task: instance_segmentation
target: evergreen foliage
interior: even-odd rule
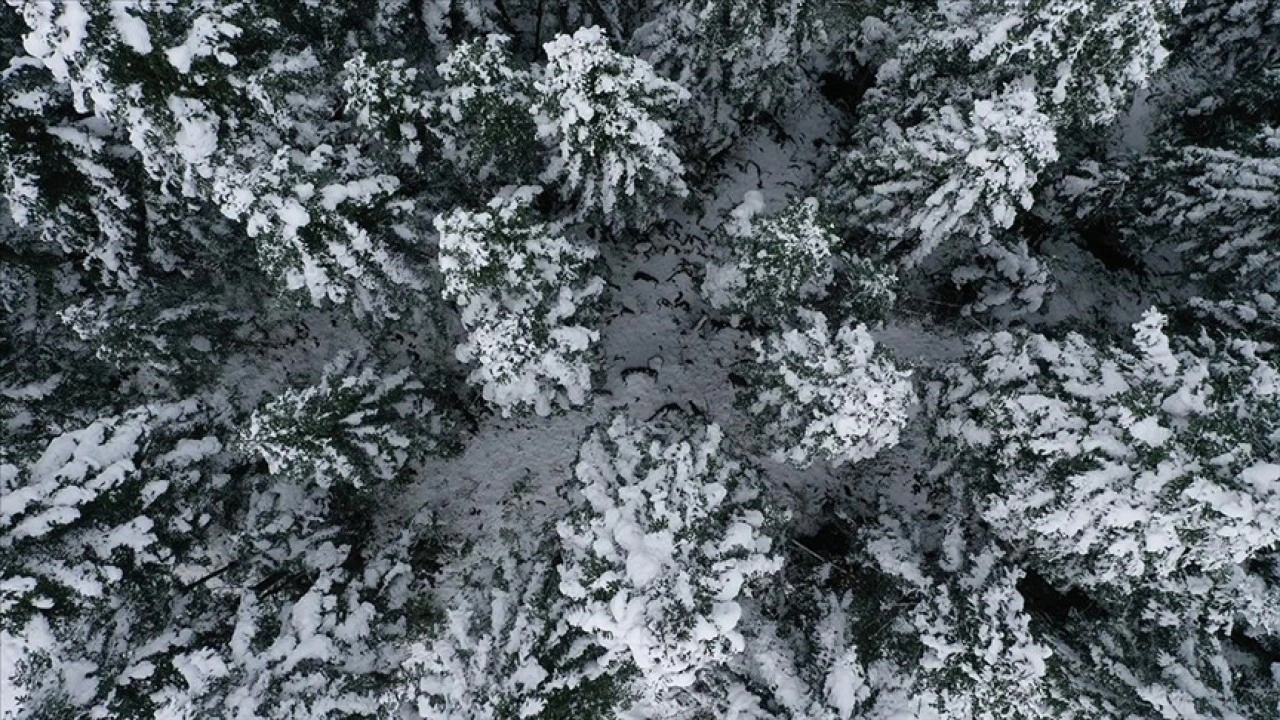
[[[1280,716],[1280,56],[1278,0],[565,0],[306,0],[7,0],[0,4],[0,719],[179,718],[534,720],[1270,720]]]
[[[746,201],[734,211],[732,223],[726,223],[726,233],[732,241],[733,261],[722,266],[713,264],[708,267],[703,293],[713,307],[749,316],[763,324],[788,320],[801,303],[821,297],[832,278],[832,247],[839,240],[818,220],[818,203],[813,197],[772,216],[752,222],[752,215],[760,209],[762,202],[758,193],[749,193]]]
[[[478,364],[469,381],[482,385],[485,399],[501,408],[504,414],[521,405],[532,405],[537,414],[546,415],[561,392],[569,405],[583,405],[591,388],[591,350],[599,335],[595,330],[574,323],[603,290],[603,280],[589,274],[596,250],[573,244],[558,234],[558,227],[538,222],[530,205],[538,188],[528,185],[490,202],[489,212],[475,213],[459,210],[435,220],[440,237],[440,268],[445,278],[444,297],[458,304],[469,336],[457,349],[458,360]]]
[[[985,479],[974,485],[977,506],[994,533],[1024,549],[1042,572],[1126,605],[1161,625],[1177,625],[1193,619],[1229,626],[1238,621],[1268,626],[1273,616],[1274,591],[1247,570],[1251,557],[1267,555],[1277,541],[1271,519],[1280,509],[1270,488],[1275,474],[1276,402],[1280,379],[1275,367],[1257,355],[1257,344],[1240,340],[1188,342],[1165,335],[1165,318],[1152,309],[1134,327],[1134,351],[1093,345],[1076,333],[1061,340],[1001,333],[977,341],[975,371],[958,369],[936,402],[947,407],[938,434],[968,448],[960,467]],[[1242,596],[1263,593],[1241,605]]]
[[[779,519],[763,504],[757,470],[721,455],[722,431],[712,424],[688,437],[665,438],[648,428],[632,426],[621,416],[583,444],[575,471],[578,490],[586,504],[556,527],[563,545],[559,589],[567,597],[567,621],[591,635],[604,650],[597,662],[606,668],[618,662],[635,666],[654,690],[666,691],[694,684],[700,671],[718,664],[745,647],[738,626],[743,610],[739,602],[782,566],[771,534]]]
[[[606,226],[619,226],[645,220],[655,201],[669,195],[681,197],[687,193],[681,162],[668,135],[666,117],[677,103],[689,99],[686,89],[657,75],[645,61],[613,51],[600,27],[580,29],[571,36],[563,36],[546,44],[547,64],[542,78],[534,84],[539,98],[534,108],[539,137],[553,145],[553,159],[542,175],[545,181],[559,183],[564,197],[576,197],[579,218],[604,218]]]
[[[843,325],[832,334],[822,313],[800,310],[800,325],[752,342],[755,353],[751,390],[742,399],[743,406],[760,423],[773,460],[806,467],[819,458],[839,464],[868,458],[897,443],[913,396],[909,373],[899,372],[889,359],[877,356],[875,344],[864,326]]]

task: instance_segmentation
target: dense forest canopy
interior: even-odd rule
[[[0,710],[4,718],[595,720],[1270,720],[1280,708],[1280,1],[1264,0],[5,0],[0,11]]]

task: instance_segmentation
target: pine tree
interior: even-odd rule
[[[902,40],[879,68],[876,85],[861,102],[854,149],[842,157],[828,177],[829,200],[848,215],[843,226],[870,235],[879,253],[913,267],[945,243],[954,246],[947,259],[985,253],[984,265],[961,267],[952,279],[959,286],[978,281],[977,298],[965,306],[965,313],[999,310],[1012,316],[1034,310],[1050,283],[1040,263],[1027,255],[1028,240],[1013,223],[1036,203],[1034,191],[1065,153],[1090,142],[1081,138],[1114,121],[1129,105],[1134,92],[1148,84],[1168,56],[1162,45],[1182,1],[1153,3],[1104,0],[1076,0],[1064,3],[940,2],[896,19]]]
[[[327,366],[319,384],[297,391],[289,391],[263,405],[249,417],[241,442],[246,452],[260,456],[271,473],[291,477],[302,483],[325,488],[339,483],[359,488],[370,483],[393,481],[411,458],[443,449],[423,442],[446,435],[434,402],[426,395],[424,386],[404,370],[383,377],[370,366],[361,367],[353,358],[341,357]],[[425,437],[417,431],[427,429]]]
[[[256,474],[234,448],[241,444],[228,430],[235,411],[221,396],[142,406],[56,436],[30,465],[4,464],[5,502],[0,549],[5,558],[5,628],[38,639],[16,677],[34,713],[137,713],[179,717],[248,714],[287,718],[377,714],[369,682],[392,668],[398,619],[407,611],[411,570],[398,559],[415,533],[369,537],[376,494],[370,485],[402,466],[409,449],[397,442],[388,418],[405,417],[447,433],[430,405],[409,400],[403,374],[378,384],[368,368],[331,394],[312,389],[271,402],[248,422],[246,451],[267,456],[269,475]],[[313,413],[304,426],[283,431],[279,421],[301,406]],[[368,395],[355,392],[361,382],[372,386]],[[320,452],[299,458],[301,448]]]
[[[1162,250],[1176,252],[1198,292],[1191,302],[1203,314],[1235,332],[1248,329],[1257,337],[1276,338],[1276,297],[1280,290],[1275,278],[1280,257],[1273,248],[1275,239],[1280,236],[1280,215],[1275,208],[1280,197],[1280,132],[1267,126],[1256,135],[1221,148],[1181,146],[1165,157],[1155,157],[1139,168],[1144,198],[1131,214],[1132,222],[1148,240],[1147,252]]]
[[[531,204],[540,187],[523,187],[490,201],[488,212],[473,213],[458,209],[435,220],[440,237],[441,270],[445,277],[444,296],[458,305],[469,337],[458,348],[458,359],[479,365],[468,378],[482,387],[484,397],[507,415],[520,406],[531,406],[540,415],[549,414],[555,401],[582,406],[591,387],[591,356],[598,332],[578,323],[590,315],[592,302],[603,292],[603,280],[589,273],[596,250],[572,243],[560,235],[561,227],[538,222]]]
[[[822,7],[807,0],[771,0],[767,2],[743,2],[739,0],[683,0],[664,5],[652,21],[638,29],[632,40],[654,66],[695,95],[691,105],[699,115],[697,131],[711,135],[701,141],[714,147],[717,139],[730,138],[758,114],[779,112],[807,81],[803,72],[805,56],[823,41],[826,30]]]
[[[631,702],[630,673],[602,667],[595,662],[602,652],[586,633],[566,622],[566,601],[559,591],[554,528],[540,528],[533,534],[508,522],[467,549],[445,567],[435,586],[445,590],[438,617],[409,645],[401,673],[412,682],[407,689],[393,689],[382,700],[387,709],[396,710],[408,704],[422,717],[442,720],[464,716],[477,719],[534,718],[541,720],[608,715],[627,706]],[[514,513],[529,510],[518,498],[511,498],[509,508]]]
[[[323,82],[324,58],[289,33],[297,22],[336,22],[322,17],[274,16],[260,9],[208,0],[174,9],[116,3],[52,5],[35,1],[19,8],[30,29],[23,42],[65,92],[75,112],[93,115],[88,125],[129,146],[161,197],[203,202],[232,219],[243,221],[264,269],[288,290],[303,290],[310,303],[348,305],[359,314],[397,316],[404,290],[422,290],[423,280],[393,247],[403,246],[405,239],[384,231],[407,213],[398,177],[379,172],[342,138],[343,126],[327,119],[336,100],[333,84]],[[90,133],[72,127],[60,132],[83,158],[70,160],[94,176],[102,199],[72,211],[80,227],[89,215],[108,224],[108,247],[93,249],[108,269],[122,265],[145,222],[141,206],[112,180],[112,171],[92,159],[107,147]],[[104,200],[121,213],[132,205],[131,222],[105,216]],[[35,179],[20,170],[5,173],[25,188]],[[386,225],[371,223],[368,217],[380,213]],[[261,49],[274,46],[286,49],[274,54]],[[32,212],[18,207],[20,221]],[[254,55],[238,51],[258,47]]]
[[[566,598],[566,621],[589,634],[604,651],[596,662],[605,667],[634,667],[641,677],[643,696],[654,697],[694,684],[700,675],[743,649],[744,638],[739,628],[744,600],[782,565],[772,536],[780,518],[763,503],[758,470],[724,454],[719,426],[691,429],[638,426],[620,415],[606,427],[594,431],[580,449],[573,487],[582,499],[577,510],[556,526],[561,540],[560,590]]]
[[[1062,584],[1086,588],[1118,605],[1132,605],[1142,617],[1162,625],[1201,622],[1229,628],[1239,613],[1269,633],[1272,613],[1255,593],[1267,586],[1248,579],[1249,559],[1267,553],[1276,540],[1269,518],[1276,510],[1274,458],[1276,369],[1257,354],[1257,343],[1239,340],[1184,339],[1165,335],[1165,317],[1152,310],[1135,327],[1134,350],[1094,345],[1076,333],[1059,340],[999,333],[978,340],[972,369],[956,369],[935,401],[948,406],[938,425],[939,436],[963,450],[960,466],[981,479],[972,485],[979,511],[997,536],[1024,549],[1040,570]]]
[[[866,459],[897,443],[914,395],[908,372],[898,371],[890,361],[876,352],[875,344],[863,325],[843,325],[832,334],[822,313],[798,310],[798,325],[753,341],[754,363],[749,371],[750,388],[738,399],[741,406],[755,418],[773,460],[807,467],[820,458],[836,465]]]
[[[734,211],[734,216],[724,229],[733,259],[724,265],[712,264],[708,266],[702,292],[712,307],[751,317],[760,324],[778,323],[789,319],[799,304],[821,297],[832,278],[832,247],[839,241],[818,218],[818,202],[811,197],[767,218],[755,219],[751,217],[762,209],[763,201],[758,193],[748,193],[746,201]]]
[[[939,245],[955,237],[969,238],[981,246],[998,240],[1012,227],[1019,211],[1029,209],[1033,203],[1032,190],[1042,169],[1059,158],[1052,120],[1041,108],[1039,98],[1028,88],[1013,84],[996,96],[925,109],[925,120],[906,129],[889,120],[858,150],[842,160],[834,173],[859,178],[859,184],[840,191],[834,200],[850,210],[852,223],[884,239],[883,250],[912,266],[933,252]]]
[[[563,197],[574,202],[579,218],[603,219],[606,225],[618,227],[642,221],[660,199],[670,196],[683,197],[688,192],[682,177],[684,168],[668,134],[668,119],[677,104],[688,99],[688,92],[676,84],[660,78],[646,62],[612,50],[601,28],[593,27],[558,37],[545,45],[547,63],[542,77],[535,82],[537,98],[534,108],[539,137],[554,145],[553,160],[542,176],[544,181],[558,183]]]
[[[786,0],[377,0],[367,3],[96,0],[8,0],[0,10],[0,715],[8,718],[365,718],[865,720],[965,718],[1261,720],[1280,716],[1280,575],[1276,273],[1280,16],[1277,0],[941,0],[852,4]]]
[[[493,177],[503,179],[504,184],[522,184],[535,181],[540,170],[541,154],[537,146],[537,128],[530,113],[534,92],[532,75],[527,71],[514,68],[505,47],[509,41],[505,36],[489,35],[484,42],[461,43],[437,70],[446,87],[432,113],[432,131],[440,136],[447,157],[464,173],[485,181]]]

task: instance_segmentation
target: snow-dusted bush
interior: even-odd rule
[[[656,202],[671,195],[682,197],[688,193],[682,177],[684,170],[668,132],[666,119],[689,94],[680,86],[659,77],[647,62],[613,51],[600,27],[579,28],[572,36],[562,35],[544,45],[548,61],[541,77],[535,84],[536,100],[533,107],[539,136],[553,145],[555,154],[543,177],[545,182],[558,182],[565,198],[575,198],[580,216],[598,219],[615,226],[651,220]]]
[[[369,482],[394,480],[411,456],[440,450],[441,422],[434,403],[426,396],[424,386],[405,369],[385,376],[347,356],[331,362],[316,385],[286,392],[268,402],[252,414],[240,440],[245,451],[264,459],[271,473],[289,476],[324,487],[344,482],[359,487]]]
[[[984,244],[994,241],[1012,226],[1019,210],[1031,208],[1038,174],[1058,157],[1054,127],[1031,89],[1014,86],[991,98],[930,108],[922,122],[905,128],[890,118],[833,169],[834,200],[850,213],[846,223],[869,230],[885,242],[884,250],[902,257],[905,263],[913,266],[954,235],[969,238]]]
[[[787,321],[802,303],[819,297],[832,279],[832,247],[838,240],[819,217],[817,200],[811,197],[780,212],[763,218],[753,217],[763,209],[763,199],[757,191],[747,193],[743,204],[735,210],[724,228],[733,258],[726,264],[708,264],[702,292],[713,307],[736,314],[749,315],[759,323],[774,324]]]
[[[1257,355],[1258,346],[1248,341],[1171,338],[1164,333],[1165,317],[1152,310],[1135,327],[1134,350],[1094,345],[1076,333],[1057,341],[1038,335],[993,334],[977,340],[973,365],[949,372],[947,389],[936,400],[942,409],[938,435],[959,450],[984,519],[999,537],[1024,549],[1045,572],[1061,582],[1100,591],[1118,602],[1141,590],[1153,601],[1143,608],[1162,624],[1181,622],[1180,608],[1209,613],[1212,622],[1228,623],[1251,602],[1246,597],[1263,588],[1242,572],[1251,560],[1280,542],[1280,466],[1275,463],[1280,426],[1280,372]],[[1250,613],[1260,622],[1271,623],[1261,606]]]
[[[898,442],[899,432],[905,424],[914,395],[908,371],[899,371],[888,358],[876,352],[874,341],[863,326],[843,325],[832,335],[821,313],[799,310],[800,326],[771,334],[752,343],[756,356],[748,372],[751,386],[738,402],[752,417],[774,460],[806,467],[821,458],[837,465],[868,458]]]
[[[640,670],[647,692],[660,693],[694,684],[700,673],[714,667],[745,648],[741,625],[745,599],[783,565],[774,540],[778,518],[762,495],[758,470],[725,454],[718,425],[692,430],[640,425],[618,415],[607,427],[594,430],[581,447],[575,471],[574,494],[581,496],[580,507],[557,526],[562,544],[559,589],[567,599],[566,621],[588,633],[605,651],[598,661],[602,666],[630,665]]]
[[[538,222],[530,205],[539,188],[523,187],[494,199],[485,213],[460,210],[436,218],[435,225],[440,235],[440,268],[445,280],[444,297],[458,305],[468,337],[457,349],[458,360],[477,364],[468,379],[482,387],[484,397],[507,415],[521,406],[531,406],[541,416],[551,412],[555,400],[578,406],[586,402],[591,386],[591,362],[598,332],[580,324],[603,289],[603,281],[590,273],[596,250],[572,243],[559,234],[559,226]]]

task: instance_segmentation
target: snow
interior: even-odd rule
[[[544,182],[561,181],[565,195],[581,191],[578,203],[580,217],[602,217],[606,224],[624,226],[631,217],[643,219],[652,197],[684,197],[689,191],[683,179],[684,167],[668,134],[668,121],[652,112],[690,99],[686,89],[659,76],[649,64],[638,58],[613,52],[600,26],[582,28],[543,44],[548,63],[533,87],[542,99],[530,109],[540,138],[553,144],[558,152],[541,177]]]
[[[1254,488],[1259,495],[1273,495],[1280,492],[1280,464],[1262,462],[1250,466],[1241,471],[1241,480]]]
[[[867,459],[898,442],[900,430],[907,420],[907,410],[915,400],[909,372],[899,372],[888,359],[874,356],[874,342],[863,326],[839,328],[831,338],[822,314],[801,310],[801,321],[809,327],[770,335],[753,343],[757,363],[764,369],[758,382],[761,386],[748,409],[761,417],[773,448],[772,459],[806,467],[819,457],[837,464]]]
[[[56,23],[62,30],[64,34],[63,39],[58,49],[61,56],[69,59],[74,58],[81,53],[82,47],[87,35],[87,27],[91,17],[80,0],[70,0],[61,6],[63,11]]]
[[[62,686],[69,700],[74,706],[83,707],[91,703],[96,696],[96,688],[98,679],[95,675],[98,669],[97,664],[83,660],[69,660],[64,662],[59,669],[62,676]]]
[[[969,56],[970,60],[977,61],[984,59],[996,50],[996,48],[1008,42],[1009,31],[1023,23],[1023,17],[1012,14],[998,22],[989,29],[986,36],[983,40],[972,47]]]
[[[296,234],[297,230],[309,224],[311,220],[310,215],[303,205],[296,200],[289,198],[277,209],[277,213],[284,226],[284,233],[291,235]]]
[[[183,75],[190,74],[193,61],[208,57],[216,57],[223,65],[235,65],[235,57],[220,50],[216,43],[222,38],[235,38],[241,34],[241,29],[228,22],[220,22],[211,15],[203,14],[195,19],[183,43],[165,50],[165,56],[168,62]]]
[[[229,675],[229,670],[224,661],[212,649],[204,648],[193,652],[180,654],[175,658],[174,666],[181,675],[194,695],[199,695],[211,684]]]
[[[1161,426],[1159,416],[1150,416],[1130,426],[1129,431],[1133,437],[1151,447],[1158,447],[1166,443],[1173,435],[1172,431]]]
[[[751,219],[765,211],[765,202],[763,194],[758,190],[748,190],[743,195],[743,202],[732,211],[729,219],[725,224],[725,231],[732,236],[746,236],[752,233]]]
[[[175,96],[170,96],[168,105],[179,125],[179,130],[174,137],[175,147],[179,154],[188,164],[198,167],[207,161],[214,153],[218,146],[218,131],[216,118],[206,113],[203,103],[197,100]]]
[[[11,633],[9,629],[0,629],[0,717],[17,716],[22,707],[22,700],[25,694],[14,679],[22,662],[33,648],[40,648],[40,635],[33,626],[29,625],[17,634]]]
[[[145,22],[139,18],[129,14],[130,5],[118,0],[110,4],[115,28],[119,34],[123,43],[138,54],[145,55],[151,52],[152,46],[150,35]]]

